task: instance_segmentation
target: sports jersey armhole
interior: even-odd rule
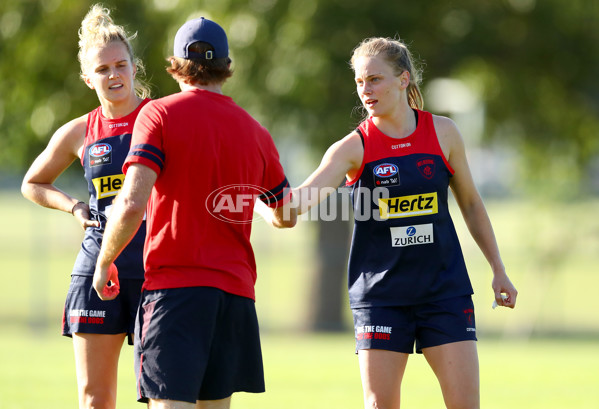
[[[364,152],[362,162],[360,167],[355,177],[350,180],[347,180],[345,184],[347,186],[351,186],[356,183],[359,179],[363,171],[365,164],[366,152],[365,141],[364,136],[362,132],[359,128],[354,129],[358,134],[360,137],[362,144],[362,145]]]
[[[87,148],[88,142],[88,134],[90,127],[90,122],[92,119],[92,112],[87,113],[85,131],[83,144],[81,149],[81,153],[80,162],[83,167],[85,166],[84,161],[85,156],[85,152]]]
[[[453,168],[450,165],[444,154],[441,149],[441,155],[446,166],[452,177],[455,172]]]
[[[439,139],[434,123],[433,119],[433,115],[429,112],[428,119],[432,128],[434,132],[434,138],[439,154],[441,157],[445,165],[452,176],[455,172],[454,170],[449,163],[449,162],[444,153],[440,143]]]

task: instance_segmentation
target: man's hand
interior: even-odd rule
[[[93,286],[99,297],[101,299],[105,301],[115,299],[118,295],[120,291],[120,287],[117,268],[115,264],[111,263],[108,269],[102,268],[97,264],[93,279]]]

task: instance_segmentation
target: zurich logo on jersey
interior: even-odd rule
[[[104,156],[108,154],[112,151],[112,146],[106,143],[100,143],[92,146],[89,151],[90,155],[96,157],[100,157]]]
[[[414,225],[406,227],[390,227],[392,241],[391,244],[394,247],[403,247],[425,245],[433,244],[435,242],[433,224],[429,223],[430,224]]]
[[[379,165],[374,168],[374,174],[379,177],[383,177],[386,178],[391,177],[397,174],[399,170],[397,166],[393,164],[388,163],[384,163]]]

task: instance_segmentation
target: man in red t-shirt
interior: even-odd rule
[[[276,148],[268,131],[220,90],[223,84],[231,74],[226,34],[219,25],[207,19],[201,18],[186,22],[177,32],[171,65],[167,70],[180,85],[181,92],[151,102],[142,109],[135,124],[129,155],[123,167],[126,178],[107,225],[94,278],[94,287],[102,299],[113,299],[118,293],[118,279],[111,264],[136,230],[147,209],[147,234],[144,253],[145,280],[135,333],[136,368],[139,400],[157,408],[194,408],[197,401],[210,401],[214,408],[229,408],[231,394],[238,391],[264,392],[264,381],[256,312],[254,307],[256,267],[250,240],[251,222],[255,200],[261,200],[270,211],[268,220],[277,227],[294,227],[297,213],[290,203],[291,194]]]

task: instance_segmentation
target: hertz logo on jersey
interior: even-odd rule
[[[121,189],[125,176],[124,174],[119,174],[117,175],[111,175],[92,179],[92,182],[96,190],[98,200],[101,199],[117,195],[118,191]]]
[[[390,198],[380,198],[378,201],[379,207],[379,211],[381,219],[398,218],[429,215],[438,213],[438,207],[437,192],[429,193],[416,195]]]

